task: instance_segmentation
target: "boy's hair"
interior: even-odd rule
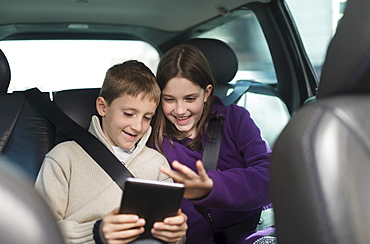
[[[162,91],[164,89],[169,80],[175,77],[185,78],[192,82],[196,85],[204,89],[210,84],[214,87],[215,82],[210,64],[201,51],[193,45],[181,45],[171,49],[165,53],[159,63],[156,76],[158,83]],[[170,141],[172,142],[172,138],[181,139],[181,133],[176,128],[165,116],[161,108],[161,104],[160,103],[153,121],[153,131],[150,145],[157,148],[163,154],[162,145],[164,134],[168,136]],[[201,118],[196,126],[197,136],[186,145],[193,150],[200,151],[202,148],[202,129],[208,125],[210,110],[214,99],[213,90],[204,106]]]
[[[155,77],[151,70],[144,64],[136,60],[130,60],[124,62],[120,64],[117,64],[108,69],[102,87],[100,91],[100,96],[104,98],[107,102],[109,106],[115,99],[124,95],[131,95],[135,97],[141,93],[144,93],[143,99],[146,98],[153,101],[157,104],[159,104],[161,92]]]

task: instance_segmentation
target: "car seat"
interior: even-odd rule
[[[0,131],[0,154],[7,156],[14,163],[24,169],[29,173],[30,177],[34,180],[38,173],[46,153],[54,146],[54,126],[26,100],[22,92],[7,93],[10,82],[11,74],[8,60],[4,54],[0,49],[0,112],[1,116]]]
[[[97,97],[99,96],[100,88],[87,88],[85,89],[73,89],[57,91],[53,93],[53,102],[67,115],[78,124],[87,130],[88,129],[93,115],[96,115],[100,118],[97,111],[95,106]],[[65,135],[65,133],[58,128],[56,128],[55,144],[67,140],[71,139]]]
[[[26,243],[31,244],[62,244],[64,241],[60,230],[51,211],[46,203],[38,193],[34,190],[32,180],[27,174],[13,162],[3,155],[0,155],[0,212],[1,216],[0,223],[0,243],[22,244]]]
[[[269,143],[270,147],[273,147],[275,140],[291,117],[286,105],[275,88],[270,85],[251,80],[239,80],[234,83],[230,83],[234,78],[238,70],[238,62],[237,57],[231,47],[224,42],[217,39],[203,38],[195,38],[187,41],[184,43],[193,45],[200,49],[210,64],[216,81],[214,94],[225,100],[228,95],[236,88],[244,91],[242,96],[237,99],[234,103],[246,108],[250,113],[252,118],[260,129],[262,137]]]
[[[278,243],[304,243],[327,244],[332,243],[345,244],[349,243],[354,244],[369,243],[370,237],[369,185],[370,181],[370,27],[370,0],[353,0],[347,2],[347,6],[336,33],[329,46],[323,68],[317,96],[317,100],[302,107],[291,120],[276,141],[271,160],[271,189],[274,206],[277,236]]]

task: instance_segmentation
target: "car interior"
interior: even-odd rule
[[[48,206],[42,197],[33,191],[33,180],[28,176],[27,172],[14,165],[8,158],[0,154],[0,194],[2,198],[0,205],[0,212],[2,217],[0,221],[0,243],[17,243],[48,244],[52,243],[59,244],[63,244],[64,242],[61,232],[58,227],[54,217]]]
[[[370,237],[368,229],[370,222],[370,215],[367,209],[369,202],[368,191],[370,152],[369,130],[370,112],[370,88],[369,84],[370,78],[370,33],[368,29],[370,22],[368,12],[370,8],[370,1],[349,1],[344,15],[333,39],[329,46],[321,78],[316,101],[306,105],[291,119],[276,141],[271,160],[271,185],[278,239],[278,243],[367,243]]]
[[[0,1],[0,112],[2,118],[0,124],[0,196],[10,185],[17,188],[1,210],[7,212],[13,205],[27,202],[29,214],[37,215],[45,229],[37,236],[28,237],[31,243],[57,243],[62,241],[58,228],[54,223],[46,205],[33,191],[31,187],[36,178],[46,153],[55,145],[71,138],[49,120],[26,99],[24,92],[36,86],[32,85],[14,91],[11,83],[15,72],[5,47],[1,47],[1,42],[35,40],[118,40],[141,41],[151,44],[160,56],[175,45],[192,44],[201,50],[211,65],[216,81],[215,93],[227,102],[235,103],[246,108],[255,122],[261,130],[261,134],[272,149],[271,165],[271,196],[273,201],[278,243],[366,243],[370,237],[367,229],[370,217],[366,208],[368,201],[367,187],[369,152],[369,137],[368,99],[370,72],[369,51],[370,35],[368,29],[370,18],[367,13],[370,8],[368,0],[349,0],[348,5],[328,49],[320,78],[316,73],[306,52],[293,18],[284,0],[274,0],[200,1],[196,0],[180,1],[112,1],[108,4],[102,1],[77,0],[66,3],[51,3],[46,0],[38,0],[30,3],[26,0]],[[45,97],[84,129],[88,128],[92,114],[96,116],[95,101],[99,94],[99,87],[87,86],[82,88],[40,89]],[[249,75],[239,76],[256,59],[252,51],[260,41],[252,26],[258,26],[265,43],[273,72],[272,79],[270,70],[261,78]],[[238,33],[247,32],[248,40],[243,36],[234,36],[228,32],[221,38],[213,36],[214,30],[225,29],[229,24],[248,20],[247,30],[238,29]],[[14,231],[2,228],[0,243],[26,243],[13,235]],[[14,176],[14,181],[7,181],[9,163],[28,180],[23,181]],[[250,52],[240,55],[241,41],[245,42]],[[0,226],[9,221],[7,217],[0,221]],[[258,60],[257,65],[264,66],[264,62]],[[35,73],[42,73],[42,67],[39,68]],[[31,200],[24,199],[30,193]],[[39,240],[43,232],[45,240]],[[46,238],[55,238],[52,242]]]

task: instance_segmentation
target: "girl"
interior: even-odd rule
[[[220,98],[213,95],[214,81],[211,68],[200,50],[191,45],[183,45],[172,48],[165,54],[158,65],[157,80],[162,92],[161,102],[153,122],[153,131],[151,141],[151,145],[165,155],[172,164],[173,170],[162,168],[161,171],[175,180],[186,185],[185,198],[182,204],[182,210],[188,217],[188,224],[187,243],[252,243],[257,237],[252,237],[248,235],[254,232],[259,219],[262,208],[270,203],[268,194],[269,174],[269,156],[270,150],[260,135],[260,131],[251,119],[247,110],[234,104],[226,107]],[[217,169],[206,171],[201,160],[203,154],[205,138],[210,135],[206,132],[210,118],[216,117],[223,121],[221,146],[217,165]]]

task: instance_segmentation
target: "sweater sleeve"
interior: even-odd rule
[[[93,237],[93,228],[95,221],[80,223],[66,219],[66,212],[68,201],[68,172],[64,171],[53,159],[47,156],[44,161],[35,183],[35,188],[44,198],[49,205],[56,218],[57,221],[65,238],[67,243],[95,243]]]
[[[250,117],[248,111],[241,107],[234,105],[230,105],[226,111],[226,119],[224,123],[223,136],[217,170],[212,170],[207,172],[210,178],[212,178],[214,185],[209,195],[195,203],[205,205],[212,208],[247,211],[254,210],[270,203],[268,188],[269,182],[269,158],[270,150],[265,140],[261,138],[260,131],[253,121]]]

